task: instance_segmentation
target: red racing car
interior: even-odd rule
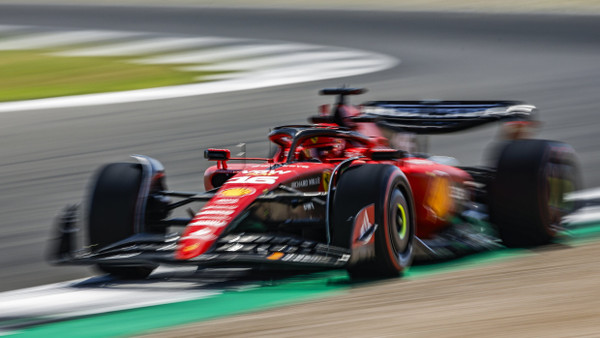
[[[346,96],[363,93],[363,89],[335,88],[320,91],[325,95],[337,95],[337,103],[310,119],[311,124],[279,126],[271,131],[268,139],[277,147],[270,158],[232,158],[227,149],[207,149],[204,157],[217,163],[204,172],[205,192],[183,192],[166,190],[164,167],[154,159],[135,155],[133,163],[112,163],[101,168],[96,177],[86,210],[87,246],[76,251],[74,244],[78,210],[76,206],[68,207],[59,221],[59,233],[52,261],[58,264],[92,264],[102,271],[123,278],[145,278],[160,264],[192,264],[199,267],[232,265],[286,268],[346,268],[352,277],[374,277],[397,276],[410,266],[413,259],[442,259],[502,246],[523,247],[542,245],[553,240],[560,231],[562,217],[573,208],[562,196],[578,187],[579,175],[573,149],[564,143],[526,138],[526,130],[535,124],[536,108],[518,101],[376,101],[354,106],[346,103]],[[457,166],[451,158],[424,154],[419,141],[428,135],[460,131],[495,121],[502,121],[508,138],[497,146],[490,165],[474,167]],[[200,202],[204,205],[186,217],[170,217],[172,210]],[[183,231],[172,231],[183,226]]]

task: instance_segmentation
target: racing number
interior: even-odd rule
[[[230,179],[226,182],[227,184],[231,183],[244,184],[266,184],[270,185],[275,183],[278,177],[274,176],[244,176],[240,177],[234,177]]]

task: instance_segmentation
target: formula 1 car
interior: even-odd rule
[[[439,259],[500,247],[529,247],[550,243],[560,232],[562,218],[573,206],[562,197],[575,189],[580,181],[574,150],[565,143],[525,138],[525,131],[537,122],[535,106],[513,101],[372,101],[356,107],[347,103],[347,96],[364,93],[363,88],[322,89],[321,94],[338,96],[333,108],[323,105],[321,115],[311,117],[309,125],[287,125],[274,128],[267,137],[277,147],[270,158],[232,158],[228,149],[207,149],[204,154],[209,161],[217,161],[204,172],[205,193],[167,190],[163,165],[151,158],[135,154],[133,163],[112,163],[101,168],[96,176],[86,209],[87,246],[75,250],[78,206],[68,207],[58,222],[59,233],[52,259],[55,264],[91,264],[105,272],[124,278],[145,278],[160,264],[207,266],[247,266],[300,269],[311,268],[345,268],[353,278],[397,276],[410,266],[413,259]],[[507,138],[496,147],[492,163],[486,166],[468,167],[453,165],[452,159],[423,153],[418,140],[428,135],[455,132],[495,121],[503,122]],[[171,211],[200,201],[204,205],[186,217],[170,217]],[[184,231],[172,232],[182,226]]]

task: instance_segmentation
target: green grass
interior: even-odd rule
[[[7,101],[34,99],[63,96],[139,89],[192,83],[199,82],[198,77],[215,74],[214,72],[185,72],[176,70],[173,65],[144,65],[128,63],[126,58],[110,57],[72,57],[52,56],[43,51],[29,51],[0,51],[0,102]]]

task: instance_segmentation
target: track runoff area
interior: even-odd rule
[[[0,293],[0,335],[24,337],[48,337],[52,336],[73,337],[84,335],[88,337],[105,337],[141,334],[171,327],[233,315],[261,310],[342,294],[351,289],[373,283],[352,283],[344,270],[338,270],[285,276],[257,274],[245,269],[208,269],[197,271],[192,268],[177,268],[161,267],[145,281],[123,281],[101,276],[25,289]],[[500,249],[471,255],[453,260],[414,265],[402,278],[413,280],[453,271],[462,270],[542,253],[524,249]],[[594,205],[600,200],[600,190],[581,192],[574,196],[579,199],[585,199],[590,205],[564,219],[568,223],[559,243],[569,246],[579,246],[600,239],[600,207]]]

